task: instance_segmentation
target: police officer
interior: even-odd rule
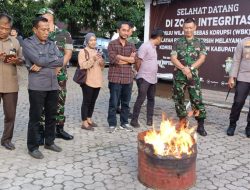
[[[57,46],[61,52],[64,56],[64,63],[62,67],[58,67],[57,70],[57,77],[59,86],[60,86],[58,103],[58,107],[56,119],[56,136],[57,138],[61,138],[65,140],[69,140],[73,139],[73,136],[64,131],[65,116],[64,114],[65,108],[66,94],[67,92],[66,87],[66,83],[68,78],[66,68],[69,61],[72,55],[73,46],[72,44],[72,40],[71,36],[69,32],[63,29],[59,29],[54,23],[54,11],[51,9],[47,8],[43,8],[41,9],[40,9],[37,15],[47,18],[50,26],[50,30],[49,39],[55,42]]]
[[[233,88],[235,85],[235,79],[236,81],[236,89],[234,99],[234,103],[233,103],[230,115],[230,122],[229,126],[227,130],[227,135],[229,136],[233,136],[236,128],[236,123],[240,117],[240,113],[243,107],[250,90],[250,41],[250,37],[246,37],[248,38],[245,38],[240,42],[238,44],[234,54],[232,69],[230,73],[229,82],[228,80],[229,88]],[[247,121],[247,125],[245,129],[246,135],[249,139],[250,137],[250,111],[248,114]]]
[[[175,107],[176,111],[181,123],[184,122],[184,126],[186,122],[187,111],[184,103],[185,99],[185,90],[187,87],[189,94],[190,100],[192,108],[195,118],[198,122],[197,132],[202,136],[208,135],[204,128],[204,120],[206,117],[206,113],[204,105],[202,101],[202,96],[201,92],[200,79],[198,75],[198,69],[204,62],[207,54],[205,45],[203,41],[195,37],[194,33],[196,29],[196,25],[195,20],[191,18],[186,18],[183,25],[184,37],[179,38],[173,45],[171,56],[171,62],[175,65],[173,85],[173,98],[175,103]]]

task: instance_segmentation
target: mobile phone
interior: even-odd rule
[[[103,52],[102,48],[97,48],[97,52],[101,55],[103,54]]]
[[[17,55],[9,54],[5,56],[4,62],[7,63],[7,60],[11,58],[15,58],[16,56]]]

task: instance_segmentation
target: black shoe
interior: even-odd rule
[[[250,127],[246,127],[245,131],[246,133],[246,137],[249,138],[250,138]]]
[[[32,156],[34,158],[39,159],[43,159],[44,157],[42,153],[37,149],[31,152],[31,151],[28,152],[30,156]]]
[[[202,136],[207,136],[207,132],[205,130],[203,126],[203,128],[199,127],[201,128],[198,127],[197,129],[197,133],[201,135]]]
[[[121,109],[118,107],[116,110],[116,114],[120,114],[121,113]]]
[[[153,122],[151,121],[147,121],[146,125],[148,126],[152,126],[153,124]]]
[[[130,112],[128,118],[131,119],[132,119],[133,114],[131,113]]]
[[[124,125],[120,125],[119,128],[119,129],[124,130],[128,132],[133,132],[133,127],[132,127],[128,124],[122,124]]]
[[[56,135],[55,133],[56,138],[61,138],[65,140],[72,140],[74,137],[66,132],[64,130],[62,125],[57,125],[56,128]]]
[[[139,128],[140,127],[140,123],[139,125],[138,121],[132,119],[130,123],[131,126],[135,128]]]
[[[14,144],[13,144],[10,142],[3,142],[5,143],[0,144],[8,150],[14,150],[15,148]]]
[[[236,126],[232,126],[230,125],[227,130],[227,135],[230,136],[234,136],[234,131],[235,133]]]
[[[207,133],[204,127],[204,119],[198,119],[198,123],[197,132],[199,134],[202,136],[207,136]]]
[[[47,149],[57,152],[61,152],[62,150],[60,147],[54,144],[50,145],[44,145],[44,148]]]

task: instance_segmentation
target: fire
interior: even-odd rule
[[[174,125],[168,120],[166,120],[163,115],[163,119],[160,126],[160,131],[157,131],[154,129],[148,132],[147,133],[144,139],[146,143],[152,144],[154,148],[154,154],[164,156],[173,156],[177,158],[181,158],[184,155],[190,155],[194,152],[193,146],[196,142],[196,138],[195,127],[191,128],[185,127],[183,125],[178,128]]]

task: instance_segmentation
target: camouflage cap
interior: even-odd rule
[[[41,15],[48,13],[54,15],[54,11],[52,9],[48,8],[43,8],[39,10],[37,14],[38,15],[36,16]]]

